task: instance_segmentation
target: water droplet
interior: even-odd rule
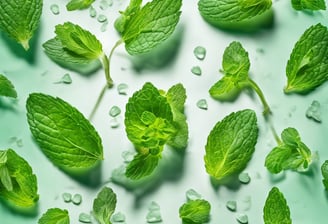
[[[58,84],[62,83],[67,84],[71,84],[72,82],[72,80],[69,74],[67,73],[57,82],[54,83],[56,84]]]
[[[195,51],[193,51],[196,58],[200,60],[204,60],[204,59],[206,55],[206,49],[204,47],[198,46],[193,50]]]
[[[121,153],[123,159],[125,163],[128,163],[132,161],[134,157],[135,153],[136,152],[130,151],[123,151],[122,154]]]
[[[159,204],[154,201],[152,201],[148,207],[148,210],[151,211],[159,211],[160,209],[160,208]]]
[[[95,8],[91,6],[90,5],[89,12],[90,17],[95,18],[97,16],[97,12]]]
[[[99,7],[103,10],[105,10],[109,8],[109,7],[113,5],[113,1],[111,0],[101,0],[100,2],[100,6]]]
[[[247,224],[248,222],[248,216],[245,214],[238,214],[236,218],[239,223],[243,224]]]
[[[128,85],[124,83],[122,83],[118,85],[117,89],[119,94],[122,95],[126,95],[127,93]]]
[[[79,194],[75,194],[72,198],[72,200],[73,204],[77,205],[81,204],[82,200],[82,196]]]
[[[154,211],[149,211],[149,212],[146,217],[147,222],[150,223],[157,223],[162,221],[162,218],[159,210],[152,210]]]
[[[18,139],[16,142],[16,145],[19,147],[23,147],[23,140],[22,139]]]
[[[187,200],[194,200],[201,199],[201,195],[193,189],[189,189],[186,193],[186,196]]]
[[[192,66],[191,72],[196,75],[200,76],[202,73],[202,71],[200,67],[198,66],[194,66],[193,68]]]
[[[114,118],[110,120],[110,127],[113,128],[118,128],[119,127],[119,123],[117,119],[118,118]]]
[[[56,4],[52,4],[50,7],[51,12],[55,15],[58,15],[60,13],[59,6]]]
[[[311,104],[309,108],[308,108],[306,112],[306,116],[307,118],[312,119],[317,122],[321,122],[322,121],[321,118],[320,108],[321,106],[319,102],[315,100],[314,100]]]
[[[197,104],[197,107],[201,109],[206,110],[208,109],[208,105],[206,100],[205,99],[201,99],[197,102],[196,106]]]
[[[238,177],[239,181],[244,184],[248,184],[250,181],[251,180],[249,174],[244,172],[242,173],[240,173]]]
[[[69,203],[67,202],[71,202],[72,198],[72,195],[69,193],[64,193],[63,192],[62,197],[64,201],[64,202]]]
[[[112,217],[112,221],[115,222],[125,222],[125,218],[126,219],[124,214],[120,212],[115,213]]]
[[[105,32],[107,29],[108,25],[108,21],[105,21],[101,26],[100,28],[101,32]]]
[[[236,211],[237,207],[237,202],[235,201],[227,201],[226,206],[230,211]]]
[[[121,112],[121,110],[118,106],[114,106],[110,109],[109,114],[110,116],[114,117],[118,116]]]
[[[97,17],[97,21],[101,23],[106,22],[107,21],[107,17],[105,15],[101,14]]]
[[[82,213],[79,214],[79,221],[83,223],[92,223],[91,215],[87,214],[82,212]]]

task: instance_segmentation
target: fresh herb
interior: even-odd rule
[[[70,222],[70,220],[69,215],[67,210],[63,210],[58,208],[51,208],[46,211],[38,221],[38,224],[69,224]]]
[[[323,184],[326,190],[328,191],[328,160],[327,160],[322,164],[321,168],[321,172],[323,177],[322,183],[323,181]]]
[[[17,93],[14,86],[13,85],[10,80],[7,79],[4,75],[0,74],[0,96],[10,97],[13,98],[17,98]]]
[[[46,156],[57,166],[69,173],[76,170],[84,170],[95,166],[99,161],[103,159],[103,150],[101,140],[97,132],[88,120],[75,108],[66,102],[59,98],[55,98],[51,96],[39,93],[32,93],[28,98],[26,103],[28,123],[34,138]]]
[[[293,50],[287,63],[286,71],[287,79],[287,85],[284,89],[284,93],[307,93],[313,90],[317,87],[324,83],[328,78],[328,31],[326,27],[319,23],[314,25],[307,29],[297,42],[295,45]]]
[[[264,223],[267,224],[291,224],[292,222],[291,218],[290,217],[290,211],[285,198],[283,194],[281,193],[277,187],[273,187],[269,193],[264,206],[263,213]]]
[[[16,206],[24,208],[30,208],[35,206],[40,196],[37,193],[37,178],[33,173],[32,169],[29,164],[12,149],[6,150],[0,150],[0,198]]]
[[[326,5],[325,0],[292,0],[292,7],[296,10],[324,10],[326,9]]]
[[[288,170],[288,169],[296,171],[302,171],[308,168],[312,161],[312,155],[310,150],[301,140],[299,134],[296,129],[290,127],[283,130],[281,136],[282,140],[279,145],[272,150],[267,156],[265,160],[265,165],[271,173],[278,173],[284,170]]]
[[[66,9],[69,11],[85,9],[89,8],[94,1],[95,3],[95,0],[71,0],[68,4],[67,2]]]
[[[105,187],[98,193],[98,194],[96,199],[94,199],[93,206],[93,214],[96,219],[99,223],[100,224],[111,224],[110,219],[114,212],[116,207],[116,201],[117,203],[116,195],[111,188]]]
[[[43,4],[43,0],[27,0],[23,1],[1,0],[0,3],[0,28],[10,37],[22,45],[25,50],[29,50],[29,42],[32,37],[37,29],[39,25]]]
[[[207,201],[203,199],[198,199],[194,200],[190,200],[184,204],[180,207],[179,212],[180,217],[182,220],[183,224],[202,224],[208,222],[210,218],[210,213],[211,207],[208,201]]]
[[[219,28],[227,29],[231,30],[248,31],[252,31],[256,30],[261,27],[266,26],[270,26],[273,22],[272,0],[251,0],[247,1],[233,0],[222,1],[218,0],[200,0],[198,3],[198,8],[201,15],[207,22]]]
[[[127,177],[134,179],[138,179],[148,175],[155,169],[160,158],[165,144],[171,145],[175,148],[186,148],[188,137],[188,127],[186,122],[186,118],[183,112],[185,99],[185,88],[180,84],[171,87],[167,93],[161,92],[150,83],[146,83],[141,90],[137,91],[129,100],[126,106],[125,119],[126,132],[129,139],[134,145],[138,153],[134,158],[132,162],[128,165],[126,173]]]
[[[258,131],[257,120],[255,112],[249,109],[244,110],[232,113],[216,124],[208,136],[207,143],[205,147],[206,151],[206,154],[204,158],[206,170],[208,174],[217,180],[221,180],[234,174],[238,173],[244,169],[251,158],[254,151],[258,136]]]
[[[234,41],[225,49],[223,56],[222,64],[224,76],[210,88],[209,92],[212,97],[218,100],[225,101],[229,101],[235,99],[243,89],[248,88],[252,88],[258,95],[263,105],[264,109],[263,113],[265,116],[271,114],[271,109],[266,101],[263,93],[257,84],[248,76],[250,65],[249,57],[248,56],[248,52],[242,47],[241,43]]]

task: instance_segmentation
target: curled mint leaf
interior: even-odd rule
[[[71,0],[68,4],[67,2],[66,9],[69,11],[85,9],[89,8],[91,5],[91,4],[95,2],[95,0]]]
[[[69,173],[76,171],[83,171],[95,166],[99,161],[103,159],[103,149],[100,137],[89,121],[76,109],[62,99],[39,93],[31,93],[26,102],[27,113],[27,117],[30,128],[34,138],[45,155],[58,167]]]
[[[25,50],[29,50],[29,41],[33,36],[39,25],[42,11],[43,4],[43,0],[28,0],[22,1],[14,0],[16,1],[10,0],[0,0],[0,28],[10,37],[19,43],[23,46]]]
[[[70,220],[69,215],[67,210],[63,210],[58,208],[51,208],[46,211],[38,221],[38,224],[69,224],[70,222]]]
[[[4,76],[5,75],[0,74],[0,96],[10,97],[15,98],[17,98],[17,93],[14,86],[13,85],[9,79]]]

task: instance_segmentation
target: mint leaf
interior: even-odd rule
[[[289,170],[299,171],[306,170],[312,162],[312,155],[310,150],[301,140],[299,134],[296,129],[288,127],[284,130],[281,135],[282,139],[282,143],[273,149],[267,156],[265,161],[265,165],[271,173],[278,173],[284,170]]]
[[[258,135],[257,119],[254,111],[248,109],[232,113],[216,124],[208,136],[207,143],[205,147],[206,153],[204,158],[206,170],[209,175],[218,180],[222,179],[242,171],[250,160],[255,149],[255,145],[257,141]]]
[[[261,27],[271,25],[273,21],[272,2],[271,0],[252,0],[248,1],[232,0],[223,1],[217,0],[200,0],[198,3],[198,8],[200,13],[204,20],[213,25],[219,28],[234,30],[245,31],[252,31],[256,30]]]
[[[132,1],[130,5],[123,14],[116,26],[122,35],[122,39],[125,44],[125,48],[130,55],[142,54],[150,51],[168,38],[174,31],[180,17],[181,11],[182,0],[153,0],[141,8],[140,7],[141,1]]]
[[[285,198],[283,194],[281,193],[277,187],[273,187],[270,191],[266,200],[263,212],[264,223],[267,224],[291,224],[292,222],[291,218],[290,217],[290,211]]]
[[[223,56],[222,64],[224,76],[209,89],[210,95],[214,98],[221,101],[231,101],[237,98],[239,94],[243,89],[248,88],[252,88],[257,94],[259,96],[264,108],[263,114],[266,116],[272,112],[265,98],[263,93],[260,88],[248,75],[250,67],[250,63],[247,51],[243,47],[240,42],[234,41],[225,49]]]
[[[126,26],[133,16],[138,13],[141,8],[142,0],[130,0],[130,2],[128,6],[125,10],[126,11],[120,11],[120,17],[119,17],[115,20],[114,25],[115,29],[121,34],[126,30]]]
[[[100,137],[94,128],[86,118],[75,108],[66,102],[59,98],[55,98],[51,96],[39,93],[32,93],[28,98],[26,103],[28,123],[34,138],[46,156],[58,167],[69,173],[73,171],[84,170],[88,169],[96,165],[99,161],[103,159],[103,150]]]
[[[4,96],[8,97],[17,98],[17,93],[13,85],[10,80],[7,79],[4,75],[0,74],[0,96]]]
[[[179,215],[183,222],[183,224],[202,224],[208,222],[210,217],[210,211],[211,207],[208,201],[202,199],[199,199],[195,200],[191,200],[181,206],[179,210]]]
[[[94,0],[71,0],[68,4],[67,2],[66,9],[69,11],[85,9],[91,6],[92,3],[96,1]]]
[[[328,160],[327,160],[322,164],[321,168],[321,172],[323,177],[323,181],[322,179],[325,188],[328,192]]]
[[[326,8],[326,4],[324,0],[292,0],[292,5],[295,10],[325,10]]]
[[[6,150],[0,150],[0,198],[16,206],[24,208],[34,207],[39,198],[39,196],[37,193],[37,178],[33,173],[32,169],[29,164],[12,149]]]
[[[328,31],[326,27],[319,23],[312,26],[307,29],[296,43],[288,61],[286,68],[287,84],[283,91],[286,93],[307,93],[313,90],[325,82],[328,78]]]
[[[146,154],[139,153],[135,155],[133,160],[127,166],[125,174],[128,178],[136,180],[148,176],[154,171],[158,164],[160,156],[158,155],[154,155],[150,153]]]
[[[78,72],[82,74],[89,74],[98,69],[101,67],[101,62],[97,59],[95,59],[91,60],[84,57],[66,49],[64,47],[61,41],[57,38],[54,38],[47,41],[42,45],[45,51],[45,52],[49,58],[61,66]]]
[[[37,29],[39,25],[43,4],[43,0],[27,0],[23,1],[1,0],[0,3],[0,28],[10,37],[19,43],[23,46],[25,50],[29,50],[29,42],[32,37]]]
[[[46,211],[38,221],[38,224],[69,224],[70,222],[69,215],[67,210],[63,210],[58,208],[51,208]]]
[[[114,212],[116,207],[116,201],[117,203],[116,195],[111,188],[107,187],[103,187],[99,193],[98,192],[97,198],[94,199],[93,206],[93,214],[96,219],[99,223],[100,224],[111,224],[110,219]]]

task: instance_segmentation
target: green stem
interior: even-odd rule
[[[270,118],[268,117],[266,117],[266,121],[267,121],[269,125],[275,140],[277,143],[277,145],[281,145],[282,143],[282,141],[276,131]]]
[[[102,89],[97,99],[96,104],[95,104],[89,117],[90,122],[93,118],[103,98],[106,91],[109,87],[108,88],[108,83],[106,83],[106,84]]]
[[[248,82],[252,88],[257,94],[259,96],[262,103],[264,107],[263,114],[265,118],[272,113],[270,108],[265,98],[263,93],[259,87],[253,80],[249,78],[248,81]]]
[[[111,61],[113,54],[115,50],[119,45],[123,43],[123,40],[121,39],[117,41],[111,50],[109,55],[108,58],[106,56],[107,66],[108,64],[108,69],[107,73],[105,73],[106,75],[106,79],[108,83],[108,79],[110,81],[113,86],[113,82],[110,74],[110,69]],[[105,70],[106,72],[106,69]]]
[[[109,88],[113,87],[113,81],[110,75],[110,64],[109,60],[105,54],[103,54],[102,58],[101,56],[101,61],[105,71],[105,75],[107,83],[107,87]]]

